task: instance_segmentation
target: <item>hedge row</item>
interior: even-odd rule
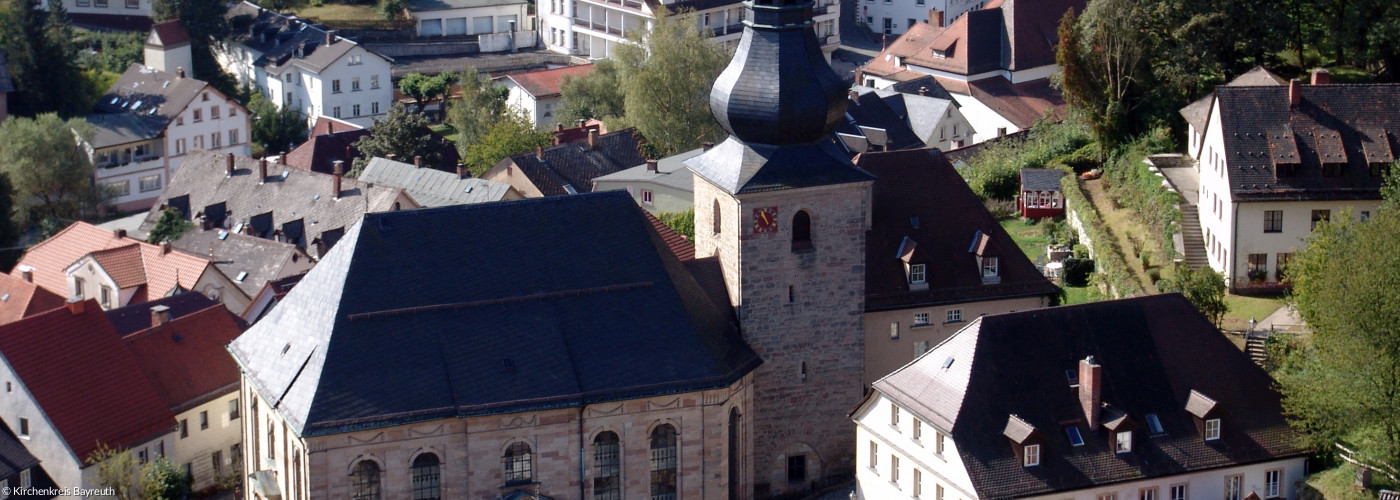
[[[1143,222],[1153,229],[1164,259],[1172,259],[1176,252],[1171,235],[1178,230],[1181,219],[1179,204],[1182,200],[1178,194],[1163,185],[1163,179],[1142,160],[1153,154],[1170,151],[1173,147],[1166,128],[1158,128],[1124,146],[1114,153],[1104,168],[1104,175],[1109,193],[1119,204],[1136,212]]]
[[[1122,250],[1115,239],[1107,233],[1097,211],[1082,190],[1075,175],[1068,175],[1061,179],[1061,188],[1066,200],[1067,207],[1073,208],[1095,249],[1095,269],[1093,281],[1100,286],[1100,291],[1115,298],[1139,295],[1142,290],[1131,269],[1124,260]]]

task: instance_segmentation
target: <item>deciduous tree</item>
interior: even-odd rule
[[[400,81],[399,87],[401,93],[414,99],[417,113],[422,113],[427,105],[438,99],[444,99],[453,84],[457,84],[458,76],[452,72],[444,72],[434,76],[427,76],[420,73],[411,73],[403,77]]]
[[[147,241],[153,244],[159,244],[165,241],[175,241],[193,228],[193,224],[184,218],[183,214],[176,208],[171,207],[164,210],[155,225],[148,234]]]
[[[248,107],[251,114],[251,131],[252,141],[260,145],[266,154],[276,154],[288,152],[296,145],[306,140],[308,132],[305,120],[297,111],[289,107],[278,108],[276,104],[268,100],[261,93],[254,93],[249,101]]]
[[[440,151],[444,144],[435,136],[429,133],[429,122],[425,116],[406,110],[402,104],[394,104],[384,118],[377,121],[368,128],[368,133],[353,145],[363,155],[354,161],[353,168],[348,174],[352,177],[357,177],[371,157],[385,157],[392,153],[401,161],[409,161],[416,156],[421,156],[425,164],[436,165],[440,160]]]
[[[469,146],[462,161],[471,169],[472,175],[479,175],[493,166],[501,160],[512,155],[529,151],[552,144],[552,135],[532,127],[527,118],[517,112],[510,112],[490,126],[486,134],[480,137],[476,144]]]
[[[579,77],[566,76],[561,83],[561,101],[557,109],[556,122],[570,127],[580,119],[615,120],[624,115],[624,96],[621,89],[621,81],[616,64],[611,59],[603,59],[594,62],[592,70],[586,75]]]
[[[458,132],[456,145],[459,152],[464,158],[468,155],[469,149],[499,121],[507,114],[507,89],[493,84],[489,79],[479,75],[475,68],[468,67],[459,76],[461,96],[453,101],[447,112],[447,122]]]
[[[13,199],[16,219],[25,227],[47,218],[69,220],[78,219],[102,202],[103,195],[94,185],[94,166],[77,144],[77,137],[90,138],[92,133],[91,127],[81,119],[62,120],[55,113],[46,113],[33,118],[11,117],[0,126],[0,171],[8,176],[14,188]]]
[[[1209,268],[1193,268],[1184,265],[1177,267],[1173,276],[1158,283],[1159,290],[1163,292],[1180,292],[1218,328],[1224,316],[1228,311],[1228,305],[1224,300],[1227,289],[1223,275]]]
[[[624,97],[624,111],[627,121],[666,154],[673,154],[698,147],[702,142],[723,140],[723,132],[711,115],[708,97],[714,81],[731,58],[721,46],[710,42],[711,32],[698,29],[693,19],[683,14],[673,15],[662,11],[650,30],[639,30],[630,35],[630,44],[621,44],[616,47],[617,68]]]

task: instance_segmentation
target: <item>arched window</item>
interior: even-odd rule
[[[713,200],[712,211],[713,234],[721,234],[722,227],[720,206],[717,200]]]
[[[254,461],[259,460],[259,433],[258,406],[256,398],[250,398],[250,410],[251,418],[248,422],[252,425],[250,435],[252,443],[250,458]],[[243,458],[239,457],[240,461]]]
[[[593,445],[594,473],[593,486],[594,500],[620,500],[620,466],[619,439],[616,433],[609,431],[605,431],[596,436]]]
[[[729,416],[728,437],[728,498],[732,500],[740,498],[740,484],[741,464],[739,458],[742,454],[741,441],[741,416],[737,408],[732,408]]]
[[[650,452],[651,477],[650,496],[651,500],[675,500],[677,496],[677,472],[678,468],[677,433],[673,426],[665,423],[656,427],[651,433]]]
[[[275,459],[275,445],[276,441],[275,436],[275,430],[274,423],[270,417],[267,424],[268,442],[268,448],[267,459]]]
[[[811,237],[811,222],[809,214],[805,211],[796,211],[796,213],[793,218],[792,229],[792,251],[804,250],[813,248]]]
[[[507,484],[518,483],[527,483],[532,481],[532,452],[530,446],[524,442],[516,442],[509,446],[502,458],[505,480]]]
[[[439,500],[441,496],[440,481],[440,461],[434,453],[423,453],[414,459],[412,467],[413,500]]]
[[[302,500],[302,491],[301,482],[302,476],[301,461],[300,459],[301,455],[299,450],[294,452],[293,459],[292,470],[293,482],[292,487],[293,491],[292,496],[294,500]]]
[[[380,471],[378,465],[370,460],[362,460],[356,466],[352,478],[352,500],[377,500],[381,499],[380,480]]]

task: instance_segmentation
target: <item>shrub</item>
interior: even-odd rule
[[[1063,261],[1064,266],[1063,271],[1064,283],[1069,286],[1078,287],[1088,286],[1089,276],[1095,271],[1095,264],[1093,260],[1076,258],[1070,258]]]

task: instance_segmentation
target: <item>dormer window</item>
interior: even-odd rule
[[[998,277],[998,259],[995,257],[983,257],[982,268],[982,274],[983,278]]]
[[[1003,434],[1008,439],[1017,458],[1022,461],[1024,467],[1038,466],[1040,463],[1041,445],[1044,441],[1042,436],[1034,426],[1014,414],[1009,416]]]
[[[1128,453],[1132,451],[1132,431],[1124,431],[1122,432],[1117,432],[1115,440],[1115,453]]]
[[[926,284],[926,264],[909,264],[909,282],[912,284]]]
[[[1025,467],[1039,466],[1040,462],[1040,445],[1036,444],[1024,446],[1023,458],[1024,456],[1023,465]]]
[[[1221,421],[1218,419],[1210,419],[1205,421],[1204,439],[1207,441],[1216,440],[1220,439],[1221,431],[1220,425]]]

